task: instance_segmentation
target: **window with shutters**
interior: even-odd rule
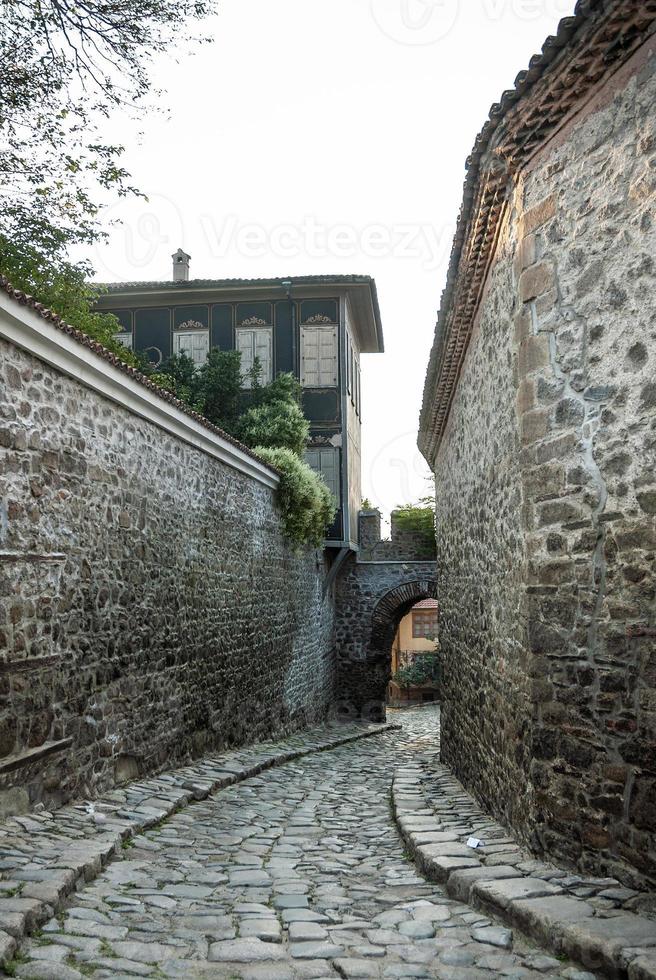
[[[429,609],[414,609],[412,612],[412,632],[413,638],[421,638],[432,639],[437,636],[438,630],[438,612],[437,608],[431,608]]]
[[[356,412],[361,421],[361,374],[359,361],[356,361],[355,370],[355,402]]]
[[[305,387],[337,387],[337,332],[335,324],[327,324],[306,324],[301,327],[301,384]]]
[[[244,388],[248,388],[252,385],[248,374],[252,369],[256,358],[258,358],[261,369],[260,381],[264,384],[269,383],[272,379],[272,327],[245,327],[241,326],[236,329],[236,349],[241,353],[241,361],[242,383]]]
[[[174,332],[174,353],[178,354],[185,353],[193,362],[197,367],[201,367],[205,363],[209,350],[209,330],[185,330]]]
[[[339,461],[339,450],[332,447],[323,447],[306,450],[305,460],[312,470],[322,477],[336,501],[339,505],[341,496],[340,492]]]
[[[353,357],[350,339],[347,332],[345,339],[347,374],[347,393],[352,394],[352,388],[353,376],[352,372],[353,364]]]

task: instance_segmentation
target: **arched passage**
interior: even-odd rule
[[[379,651],[388,654],[397,628],[400,621],[415,604],[423,599],[432,598],[437,599],[437,585],[435,581],[425,580],[418,580],[405,583],[387,592],[379,601],[374,609],[372,616],[370,647],[372,651]]]
[[[344,621],[338,633],[340,660],[340,690],[339,713],[344,717],[371,720],[384,720],[387,688],[391,672],[392,645],[399,622],[414,605],[423,599],[437,598],[437,584],[434,577],[415,578],[403,581],[401,568],[397,566],[388,569],[368,567],[369,580],[363,584],[366,588],[355,589],[351,581],[349,591],[342,595],[342,617]],[[434,565],[424,562],[424,568],[434,573]],[[353,595],[356,599],[349,605],[348,601]],[[392,575],[396,583],[390,587]]]

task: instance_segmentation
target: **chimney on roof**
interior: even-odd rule
[[[185,252],[180,248],[172,255],[173,265],[173,282],[183,282],[189,280],[189,266],[191,256]]]

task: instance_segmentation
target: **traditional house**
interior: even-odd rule
[[[303,409],[310,422],[311,433],[306,456],[308,464],[325,479],[338,504],[337,516],[327,533],[326,546],[333,548],[357,548],[358,514],[361,498],[361,424],[362,418],[360,364],[361,354],[383,352],[382,327],[375,283],[369,276],[347,275],[337,276],[319,275],[280,279],[190,280],[189,273],[190,256],[180,249],[173,255],[173,273],[171,281],[111,283],[98,302],[98,308],[115,313],[121,325],[120,341],[134,350],[143,352],[155,368],[173,354],[184,352],[200,367],[211,348],[241,351],[242,372],[246,375],[258,357],[265,383],[281,372],[293,372],[303,388]]]

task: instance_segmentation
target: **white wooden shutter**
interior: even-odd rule
[[[272,331],[268,328],[255,330],[255,354],[260,361],[261,369],[261,381],[266,384],[272,380]]]
[[[306,326],[301,329],[301,382],[304,387],[315,387],[319,386],[319,347],[318,328]]]
[[[320,378],[319,382],[320,386],[337,386],[337,355],[336,328],[332,325],[328,325],[320,329],[319,374]]]
[[[321,474],[336,501],[338,503],[340,499],[339,486],[339,476],[338,451],[333,448],[320,450],[320,458]]]
[[[301,382],[304,387],[333,387],[337,385],[337,346],[336,325],[329,324],[318,326],[303,326],[301,333]]]
[[[250,329],[238,328],[236,332],[237,351],[241,354],[241,370],[242,376],[246,376],[252,369],[255,353],[255,331]]]
[[[188,331],[174,334],[174,349],[176,353],[185,353],[193,362],[197,366],[202,366],[205,362],[209,349],[209,331]]]
[[[339,451],[331,447],[307,450],[305,454],[305,460],[312,470],[321,476],[338,504],[341,499],[339,477]]]
[[[209,350],[209,331],[194,333],[192,336],[192,359],[197,366],[202,366],[206,361]]]

